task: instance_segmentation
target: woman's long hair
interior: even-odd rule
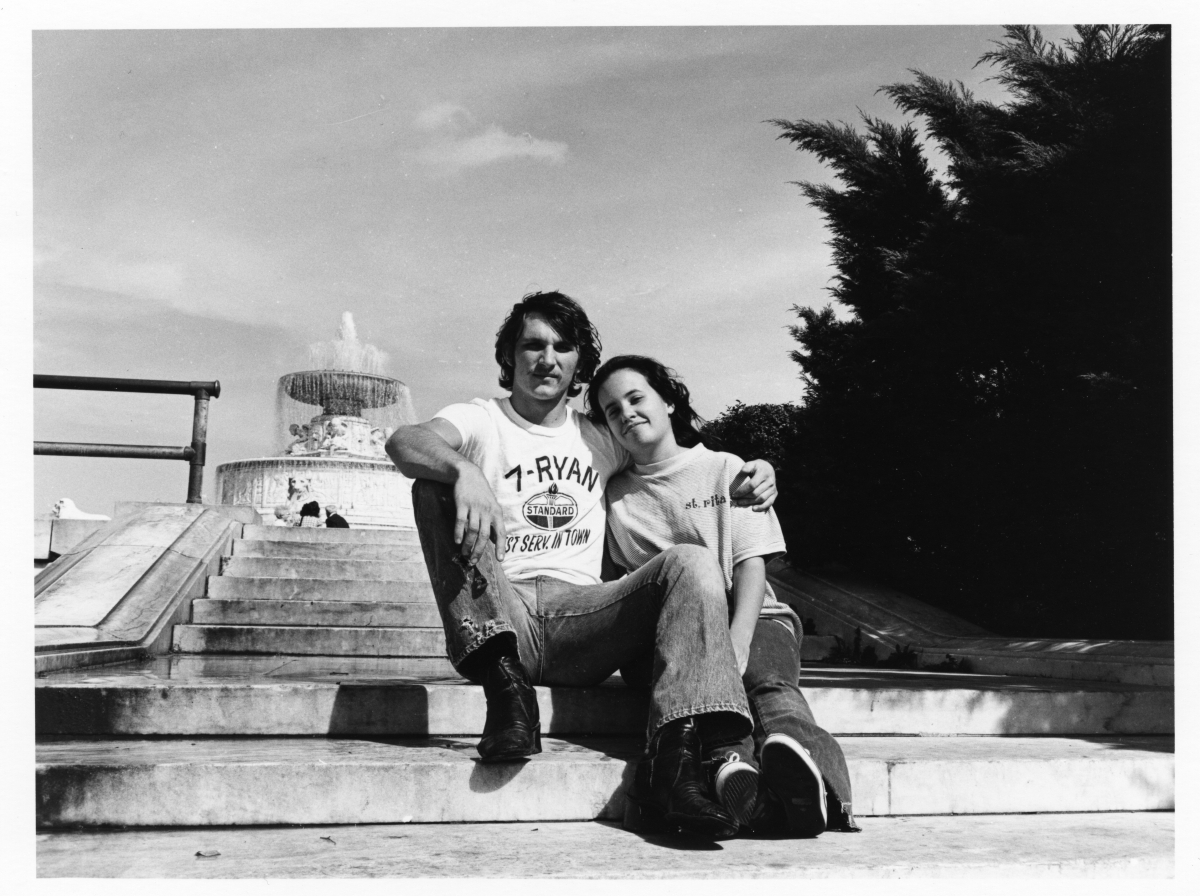
[[[620,355],[612,358],[599,367],[593,375],[587,391],[587,417],[598,426],[608,426],[603,410],[599,406],[599,393],[607,379],[619,370],[630,369],[642,374],[648,383],[665,402],[675,408],[670,415],[672,428],[677,444],[687,449],[697,444],[704,444],[710,448],[716,447],[711,438],[702,434],[700,430],[705,421],[692,408],[689,391],[676,372],[652,358],[636,355]]]

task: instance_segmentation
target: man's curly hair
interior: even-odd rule
[[[537,314],[544,318],[560,337],[579,351],[579,358],[574,378],[568,393],[570,397],[576,397],[590,380],[600,362],[601,346],[599,335],[580,305],[570,297],[559,291],[530,293],[514,306],[498,332],[495,347],[495,358],[501,369],[499,385],[509,391],[513,388],[514,352],[527,315]]]

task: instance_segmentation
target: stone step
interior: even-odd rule
[[[428,574],[423,560],[392,561],[372,560],[343,560],[324,558],[263,558],[230,556],[222,559],[221,575],[237,577],[274,577],[371,581],[393,581],[428,582]]]
[[[252,879],[382,877],[413,879],[450,878],[578,879],[905,878],[1167,878],[1175,876],[1175,814],[1170,812],[1011,815],[878,817],[861,818],[862,835],[828,833],[814,840],[741,838],[703,847],[683,838],[641,837],[611,822],[569,822],[381,825],[60,832],[37,834],[37,874],[39,878],[220,878]]]
[[[234,540],[232,547],[232,556],[239,557],[351,560],[404,561],[424,561],[422,550],[419,544],[397,543],[360,543],[292,541],[272,541],[250,540]]]
[[[486,712],[482,689],[457,677],[446,660],[426,659],[210,656],[176,656],[122,666],[38,678],[35,703],[38,734],[415,736],[481,735]],[[1071,682],[1043,682],[994,676],[854,670],[805,670],[799,684],[817,720],[835,735],[1168,735],[1174,732],[1172,690]],[[646,719],[646,693],[626,687],[615,677],[595,688],[537,688],[543,732],[556,735],[641,735]]]
[[[243,540],[286,542],[302,542],[348,544],[406,544],[419,545],[419,538],[415,529],[367,529],[363,528],[339,529],[284,527],[257,525],[246,525],[243,529]]]
[[[412,581],[266,577],[244,576],[209,576],[206,597],[214,599],[331,601],[366,602],[426,602],[434,604],[432,588],[428,581]]]
[[[204,599],[192,603],[192,622],[198,624],[219,625],[314,626],[349,627],[441,627],[441,621],[437,606],[431,602],[369,602],[284,600],[246,600]]]
[[[184,653],[237,653],[378,656],[409,657],[440,657],[445,655],[444,635],[440,628],[332,627],[223,625],[176,625],[173,636],[173,651]]]
[[[116,825],[161,826],[531,821],[619,819],[625,790],[640,751],[637,739],[543,739],[544,752],[526,763],[479,764],[473,739],[443,738],[409,741],[245,737],[161,740],[40,738],[37,744],[37,827]],[[851,775],[857,816],[1170,810],[1174,808],[1174,738],[863,738],[842,739]]]
[[[414,679],[425,681],[449,679],[456,682],[461,680],[446,657],[409,657],[225,654],[169,654],[145,658],[135,662],[104,668],[105,673],[126,669],[132,674],[163,682],[216,681],[250,682],[254,680],[319,682],[323,681],[367,679],[388,681]],[[40,677],[39,683],[61,682],[72,676],[79,681],[95,681],[87,668]],[[100,681],[109,680],[106,674]]]
[[[442,628],[409,628],[352,626],[262,625],[211,625],[191,624],[175,626],[173,646],[174,652],[197,653],[252,653],[369,656],[442,656],[446,652]],[[827,655],[829,648],[819,637],[804,638],[801,648],[802,659],[816,661]]]

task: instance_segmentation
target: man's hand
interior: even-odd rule
[[[479,468],[469,462],[458,452],[464,442],[457,428],[445,419],[435,418],[425,423],[398,428],[387,441],[385,448],[396,467],[410,479],[426,479],[452,485],[456,509],[454,541],[460,546],[462,561],[474,567],[481,559],[489,541],[495,542],[497,560],[504,560],[506,536],[502,512],[491,488]]]
[[[495,544],[497,560],[503,561],[505,552],[506,533],[501,509],[487,481],[478,469],[472,465],[462,469],[454,484],[454,497],[456,509],[454,540],[460,547],[461,556],[468,565],[473,566],[479,562],[490,540]]]
[[[765,512],[773,505],[778,494],[775,472],[771,464],[764,460],[754,460],[746,463],[732,482],[730,487],[732,502],[737,506],[748,506],[756,512]]]

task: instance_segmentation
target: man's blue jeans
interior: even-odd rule
[[[842,749],[835,739],[818,724],[798,685],[801,662],[800,641],[790,628],[771,618],[759,618],[751,644],[748,664],[742,680],[755,717],[753,737],[745,739],[738,751],[742,758],[755,764],[767,735],[778,733],[789,735],[805,748],[822,774],[831,806],[830,827],[837,828],[841,822],[836,811],[840,807],[842,813],[850,815],[852,799],[849,774]]]
[[[494,636],[512,637],[523,665],[534,684],[573,687],[595,686],[619,670],[639,670],[650,690],[647,738],[668,722],[693,715],[706,744],[738,742],[753,729],[752,721],[729,636],[727,603],[722,572],[712,552],[690,545],[674,547],[619,581],[579,586],[545,575],[532,582],[509,583],[491,548],[473,569],[465,569],[453,539],[455,508],[451,486],[419,479],[413,486],[413,505],[423,551],[444,627],[448,657],[459,672],[472,677],[463,660]]]

